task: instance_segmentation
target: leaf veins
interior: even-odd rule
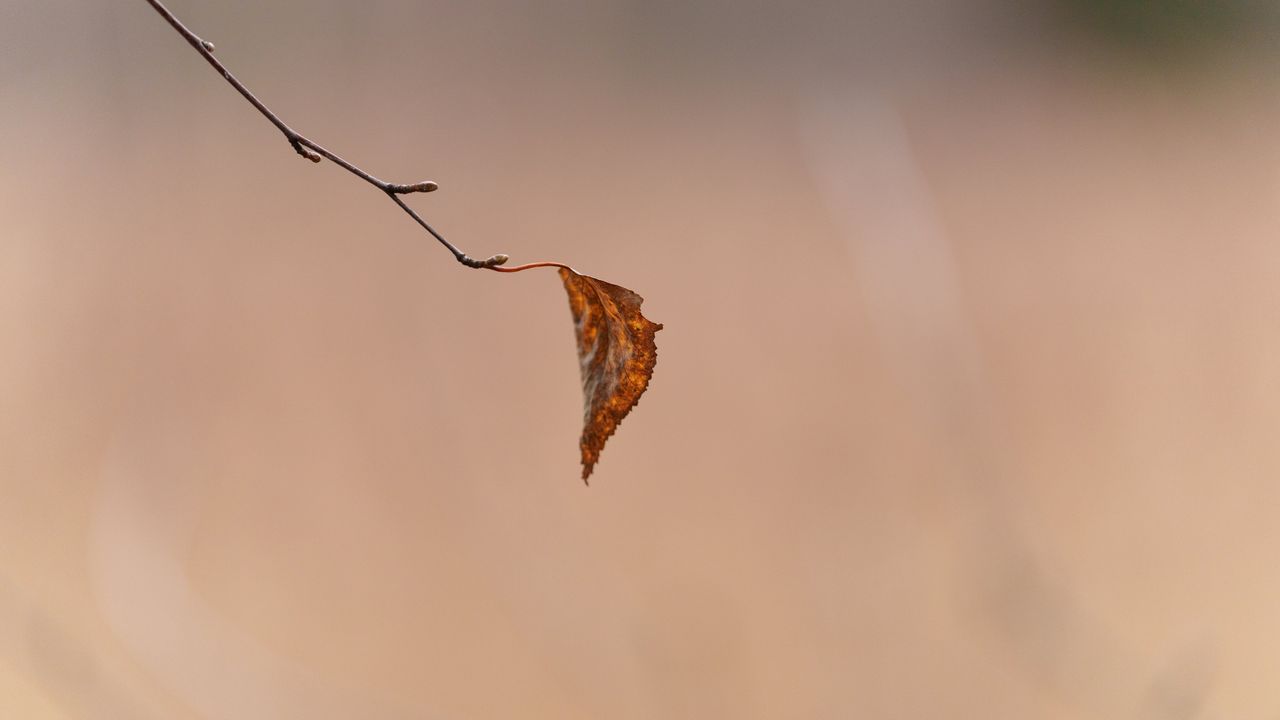
[[[654,336],[663,326],[645,319],[640,310],[643,298],[631,290],[560,267],[559,272],[568,295],[571,312],[574,320],[584,397],[584,427],[580,442],[584,483],[588,480],[607,440],[647,388],[656,363],[657,351]]]

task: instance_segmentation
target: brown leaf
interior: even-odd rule
[[[646,390],[656,363],[657,351],[653,336],[664,326],[647,320],[639,311],[644,298],[629,289],[586,276],[561,267],[559,271],[567,292],[575,326],[584,395],[584,430],[580,441],[584,483],[589,478],[605,443]]]

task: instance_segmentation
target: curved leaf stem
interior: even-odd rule
[[[546,267],[563,268],[575,273],[578,272],[571,267],[562,263],[550,261],[540,261],[510,267],[490,266],[487,269],[499,272],[508,273],[520,272],[526,270],[537,268]]]

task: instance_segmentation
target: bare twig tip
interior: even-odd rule
[[[509,260],[509,256],[504,254],[496,254],[484,260],[477,260],[465,254],[461,254],[457,258],[460,263],[468,267],[476,269],[487,269],[502,265]]]
[[[422,181],[417,183],[407,184],[389,184],[386,189],[392,193],[400,194],[417,193],[419,192],[424,193],[436,191],[439,187],[438,184],[432,181]]]

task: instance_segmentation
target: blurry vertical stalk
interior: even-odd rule
[[[1015,654],[1065,697],[1093,712],[1116,696],[1113,649],[1105,633],[1076,605],[1067,589],[1049,582],[1015,523],[1013,473],[1003,451],[1008,437],[965,304],[953,251],[901,117],[892,102],[871,93],[845,102],[828,99],[815,105],[807,124],[810,160],[818,190],[835,219],[845,225],[858,287],[862,288],[888,366],[899,373],[920,426],[946,448],[948,464],[970,484],[964,490],[976,499],[979,565],[975,568],[984,617],[1011,640]]]
[[[102,657],[85,637],[32,599],[23,595],[16,586],[0,577],[0,672],[16,676],[6,679],[5,687],[12,687],[15,680],[31,689],[41,699],[59,708],[68,717],[115,717],[142,720],[160,717],[157,713],[142,707],[120,679],[120,665]],[[20,697],[6,697],[6,707],[21,706],[32,699]]]

